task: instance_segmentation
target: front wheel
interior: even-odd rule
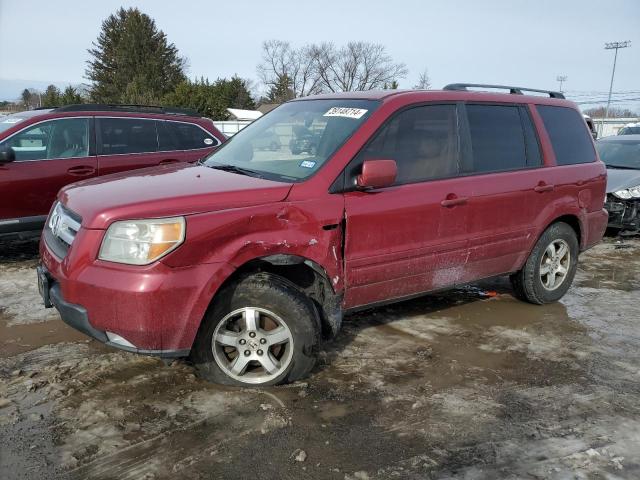
[[[307,376],[315,364],[318,353],[320,333],[318,316],[312,302],[283,277],[262,273],[246,277],[219,293],[212,307],[205,317],[192,350],[192,358],[201,377],[217,383],[246,386],[273,385],[295,381]]]
[[[579,249],[578,240],[575,232],[572,227],[565,223],[559,222],[550,226],[542,235],[534,247],[523,268],[509,277],[517,296],[523,300],[536,304],[544,304],[557,301],[567,292],[571,285],[577,269]]]

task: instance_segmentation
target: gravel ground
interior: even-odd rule
[[[150,479],[181,478],[384,479],[388,478],[533,479],[640,479],[640,240],[625,240],[623,244],[610,239],[580,257],[581,265],[574,287],[560,303],[539,307],[514,300],[507,281],[500,279],[348,316],[339,340],[324,346],[320,363],[308,381],[276,388],[243,390],[212,385],[195,378],[193,367],[180,360],[167,365],[160,360],[121,352],[100,345],[65,326],[54,311],[42,309],[35,285],[36,242],[25,241],[0,244],[0,479]]]

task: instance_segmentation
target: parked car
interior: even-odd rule
[[[41,242],[42,265],[38,269],[39,284],[46,306],[55,306],[65,322],[99,341],[128,351],[163,356],[190,356],[201,376],[216,382],[240,385],[271,385],[304,378],[314,366],[321,341],[337,335],[344,313],[400,300],[489,277],[509,274],[517,296],[536,305],[557,301],[568,291],[576,271],[579,253],[600,242],[608,220],[604,208],[606,171],[577,105],[550,91],[547,97],[523,95],[523,88],[508,87],[513,94],[470,92],[463,83],[437,91],[377,91],[333,94],[290,101],[249,125],[197,166],[179,165],[152,172],[133,172],[63,188],[49,217]],[[295,124],[323,131],[319,147],[314,157],[255,155],[253,141],[268,130],[285,131]]]
[[[311,131],[303,125],[296,125],[293,129],[293,136],[289,143],[289,147],[292,154],[298,155],[302,153],[306,153],[313,156],[317,151],[320,139],[319,135]]]
[[[629,134],[622,136],[611,136],[600,139],[596,144],[600,157],[607,167],[607,197],[605,206],[609,214],[609,227],[623,234],[640,234],[640,135]]]
[[[626,126],[619,130],[617,135],[636,135],[640,134],[640,123],[631,123],[626,125],[624,125]]]
[[[224,140],[211,121],[201,117],[194,111],[167,108],[87,104],[24,112],[10,115],[0,120],[0,236],[15,235],[41,230],[59,189],[72,182],[121,171],[178,162],[194,162],[215,150]]]

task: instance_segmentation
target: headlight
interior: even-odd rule
[[[628,189],[632,197],[636,198],[640,198],[640,186],[636,186]]]
[[[633,197],[628,189],[622,189],[624,190],[620,190],[613,192],[613,195],[621,199],[629,199]]]
[[[144,265],[149,264],[164,256],[179,246],[184,241],[185,233],[185,220],[182,216],[173,218],[142,220],[131,220],[114,222],[107,230],[100,249],[99,258],[107,261],[137,265]]]

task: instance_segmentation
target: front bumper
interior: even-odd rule
[[[619,199],[608,193],[605,207],[609,214],[609,220],[608,227],[618,229],[630,234],[640,233],[640,199],[629,199],[627,200]]]
[[[233,269],[225,263],[215,263],[181,267],[170,267],[160,262],[145,266],[130,266],[97,260],[98,250],[103,232],[81,228],[66,255],[62,259],[49,247],[45,236],[41,242],[40,248],[42,268],[46,270],[48,295],[52,304],[57,308],[64,322],[97,340],[124,350],[138,353],[171,357],[188,355],[204,315],[214,294]]]
[[[135,353],[165,357],[183,357],[189,354],[190,349],[166,350],[151,350],[138,348],[125,345],[110,340],[107,332],[94,328],[89,321],[89,317],[87,311],[83,306],[67,302],[63,297],[59,283],[52,279],[50,275],[43,266],[37,266],[38,272],[38,277],[43,276],[48,279],[44,284],[45,290],[41,291],[45,305],[49,304],[57,309],[63,321],[73,328],[98,341],[107,345],[131,352]]]

